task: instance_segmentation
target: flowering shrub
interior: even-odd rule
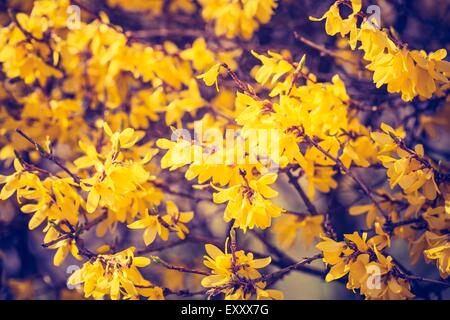
[[[448,151],[450,65],[445,48],[413,49],[392,26],[386,26],[379,16],[371,15],[362,0],[332,0],[328,8],[321,2],[278,0],[201,0],[97,1],[39,0],[26,2],[7,1],[0,31],[0,240],[0,256],[8,280],[0,295],[9,298],[39,298],[38,286],[51,287],[57,298],[158,299],[185,297],[236,299],[277,299],[297,297],[299,293],[277,287],[279,283],[295,281],[285,275],[295,272],[310,274],[325,282],[338,281],[354,293],[368,299],[402,299],[442,297],[450,286],[450,169]],[[26,254],[24,239],[32,236],[43,244]],[[378,0],[392,16],[397,12],[394,6]],[[36,266],[27,269],[27,254],[35,256]],[[56,267],[68,269],[65,278],[57,274]],[[23,243],[15,254],[10,241]],[[307,26],[314,30],[310,39],[304,36]],[[48,252],[53,254],[53,266],[47,266]],[[296,17],[300,9],[308,16]]]

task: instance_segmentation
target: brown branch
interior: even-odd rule
[[[169,263],[156,256],[150,256],[150,259],[154,262],[161,265],[166,268],[171,270],[175,270],[181,272],[196,274],[204,275],[205,276],[209,276],[210,274],[209,272],[195,269],[190,269],[182,266],[178,266],[172,265]]]
[[[327,151],[321,147],[318,143],[302,132],[301,134],[304,138],[307,143],[313,146],[320,151],[327,157],[335,162],[338,167],[344,172],[360,186],[363,191],[371,200],[386,219],[388,221],[390,221],[390,217],[383,209],[378,201],[374,196],[365,183],[354,173],[348,168],[344,165],[340,159],[333,156]]]
[[[24,159],[21,156],[15,149],[14,152],[14,153],[16,157],[22,165],[26,171],[30,171],[30,172],[34,171],[38,173],[43,174],[47,176],[53,176],[59,178],[58,176],[44,169],[38,167],[28,162]]]
[[[42,43],[46,43],[46,40],[35,37],[33,34],[26,30],[24,28],[19,22],[17,19],[16,12],[15,12],[10,8],[9,7],[7,11],[11,20],[18,29],[24,34],[28,41],[33,40]]]
[[[437,285],[446,287],[450,287],[450,282],[446,281],[437,280],[429,278],[413,275],[408,275],[402,274],[404,275],[400,275],[400,277],[406,279],[414,281],[424,282],[431,283]]]
[[[295,177],[289,169],[286,173],[289,179],[289,183],[291,183],[297,191],[307,208],[310,214],[314,215],[318,215],[319,213],[315,206],[311,201],[302,188],[298,181],[298,177]]]
[[[65,234],[53,240],[46,243],[43,243],[41,246],[45,248],[46,248],[50,247],[60,242],[61,241],[65,240],[71,237],[71,235],[69,234]]]
[[[53,162],[68,174],[76,183],[80,183],[80,178],[71,172],[61,161],[61,160],[52,154],[48,152],[40,145],[37,142],[27,135],[21,130],[17,128],[16,127],[16,132],[18,133],[32,144],[34,145],[36,149],[40,154],[43,157]]]
[[[108,216],[107,211],[106,211],[101,214],[101,215],[87,223],[82,227],[82,231],[86,231],[90,230],[90,229],[106,219]]]
[[[195,292],[187,290],[183,290],[175,291],[168,288],[163,288],[164,297],[165,296],[170,295],[174,295],[182,297],[191,297],[197,295],[206,295],[208,290],[195,291]]]
[[[405,268],[397,259],[393,258],[395,265],[393,270],[396,276],[405,279],[412,281],[421,282],[431,283],[432,284],[445,287],[450,287],[450,282],[446,280],[442,281],[443,280],[437,280],[416,275],[415,275],[410,271]]]
[[[387,222],[383,224],[383,229],[388,232],[392,232],[395,229],[402,226],[414,224],[420,224],[425,222],[425,220],[421,217],[417,218],[414,218],[393,223],[394,222]],[[361,232],[373,232],[375,228],[371,228],[369,229],[365,229],[358,231]]]
[[[174,29],[163,28],[159,29],[142,30],[130,32],[132,39],[138,39],[156,37],[166,37],[170,36],[185,37],[193,37],[195,38],[204,36],[204,30],[188,29]]]
[[[309,264],[316,260],[320,259],[324,256],[322,254],[318,254],[316,255],[311,257],[305,258],[300,261],[290,265],[272,273],[266,275],[260,278],[261,281],[267,281],[270,283],[272,283],[280,279],[287,274],[294,270],[300,269],[298,268],[300,267]],[[257,282],[258,280],[254,280]]]
[[[296,261],[275,246],[269,241],[261,234],[257,232],[253,232],[252,234],[265,246],[268,252],[272,255],[276,256],[278,259],[273,261],[273,264],[279,267],[283,268],[292,265],[296,263]],[[305,265],[300,265],[294,270],[300,272],[305,273],[323,278],[325,277],[326,273],[322,270]]]
[[[156,182],[154,182],[154,185],[164,191],[170,194],[186,198],[190,199],[196,202],[205,201],[211,201],[211,199],[207,198],[200,197],[196,197],[192,194],[173,190],[168,186],[162,183]]]
[[[66,220],[60,222],[60,224],[64,224],[69,228],[69,232],[65,232],[60,226],[55,224],[54,226],[57,231],[63,235],[51,241],[42,244],[42,247],[47,248],[52,246],[62,241],[67,239],[71,239],[75,240],[77,246],[82,254],[87,255],[89,258],[95,255],[84,247],[84,241],[79,237],[83,232],[87,231],[107,218],[107,211],[98,217],[94,219],[77,230]]]
[[[346,62],[357,66],[361,66],[361,64],[354,61],[348,59],[331,50],[328,49],[302,36],[296,32],[294,32],[294,36],[297,40],[318,51],[321,52],[321,55],[326,55]]]
[[[288,210],[283,213],[286,214],[287,214],[296,216],[300,218],[300,219],[304,219],[306,217],[310,215],[310,213],[297,212],[297,211]]]
[[[249,95],[255,100],[258,101],[263,101],[268,109],[269,110],[273,110],[272,102],[264,100],[258,96],[252,88],[246,83],[239,79],[239,78],[235,72],[231,70],[231,69],[226,63],[222,63],[221,66],[225,68],[233,80],[239,88],[240,90]]]
[[[178,240],[166,243],[161,245],[157,245],[151,244],[151,245],[144,248],[136,251],[136,255],[141,255],[147,253],[163,251],[163,250],[171,248],[187,243],[188,239],[187,239],[182,240],[180,239]]]
[[[391,32],[385,32],[383,28],[380,26],[373,23],[373,21],[370,21],[371,25],[380,31],[385,33],[396,46],[400,49],[401,49],[407,46],[408,45],[404,43],[399,39],[394,36],[393,36]],[[353,9],[352,1],[348,0],[338,0],[337,3],[339,4],[343,4],[348,7],[348,8]],[[355,14],[365,20],[368,20],[369,16],[369,15],[363,12],[362,10]]]

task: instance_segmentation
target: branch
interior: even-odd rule
[[[251,87],[251,86],[239,79],[239,78],[235,72],[231,70],[229,66],[225,63],[222,63],[221,66],[225,68],[230,76],[240,89],[241,90],[251,96],[254,100],[264,102],[264,106],[267,111],[273,111],[273,106],[271,102],[266,100],[264,100],[257,95]]]
[[[320,259],[324,256],[322,254],[318,254],[316,255],[311,257],[305,258],[298,262],[290,265],[275,272],[266,275],[260,278],[261,281],[268,281],[268,282],[272,283],[278,280],[291,271],[299,269],[299,267],[309,264],[316,260]],[[258,280],[254,280],[257,282]]]
[[[68,174],[76,183],[80,183],[80,178],[71,172],[61,161],[61,160],[52,154],[48,152],[40,145],[37,142],[27,135],[21,130],[17,128],[16,127],[16,132],[18,133],[32,144],[34,145],[36,149],[40,154],[43,157],[53,162]]]
[[[71,237],[71,235],[69,234],[65,234],[53,240],[42,244],[42,247],[47,248],[52,246],[60,242],[61,241],[65,240]]]
[[[256,236],[265,246],[268,251],[271,255],[275,255],[278,259],[277,261],[273,261],[273,264],[283,268],[296,263],[296,261],[279,249],[272,244],[260,234],[256,232],[251,233]],[[324,278],[327,273],[322,270],[304,265],[300,265],[294,270],[301,272],[320,277],[320,278]]]
[[[163,266],[168,269],[187,273],[198,274],[208,276],[211,274],[208,272],[194,269],[190,269],[185,267],[179,266],[175,266],[168,263],[156,256],[150,256],[151,260],[158,264],[162,265]]]
[[[388,232],[391,232],[396,228],[407,225],[424,223],[426,221],[421,217],[417,218],[414,218],[393,223],[394,222],[387,222],[383,224],[383,229]],[[358,231],[361,232],[369,232],[374,231],[374,227],[369,229],[365,229]]]
[[[174,291],[168,288],[163,288],[164,297],[165,296],[170,295],[174,295],[184,297],[191,297],[197,295],[203,295],[207,294],[207,290],[206,289],[204,290],[193,292],[188,290],[184,290]]]
[[[340,159],[332,156],[329,152],[325,150],[316,142],[307,135],[301,132],[301,136],[303,136],[306,142],[313,146],[320,151],[326,156],[332,160],[337,164],[339,168],[349,176],[360,186],[363,191],[371,200],[386,219],[388,221],[390,221],[390,217],[383,209],[378,201],[374,196],[365,183],[354,173],[348,168],[344,165]]]
[[[101,214],[103,215],[101,215],[87,223],[82,227],[82,232],[90,230],[90,229],[98,224],[104,220],[108,217],[107,211],[106,211]]]
[[[322,46],[302,36],[296,32],[294,32],[294,37],[301,42],[314,49],[318,50],[321,54],[322,55],[326,55],[346,62],[357,66],[361,66],[361,64],[343,57],[337,53]]]
[[[187,198],[196,202],[205,201],[211,201],[211,199],[207,198],[199,197],[201,198],[196,197],[192,194],[190,193],[186,193],[178,191],[173,190],[168,186],[162,183],[156,182],[154,182],[154,185],[164,191],[170,194],[178,196]]]
[[[437,285],[446,287],[450,287],[450,282],[446,281],[437,280],[419,276],[413,275],[401,275],[400,277],[410,280],[415,281],[431,283]]]
[[[314,215],[318,215],[319,213],[315,206],[314,205],[310,200],[302,188],[298,181],[298,177],[295,177],[289,169],[286,173],[289,178],[289,181],[294,187],[295,188],[305,204],[310,214]]]
[[[11,20],[18,29],[24,34],[28,41],[33,40],[42,43],[46,43],[46,40],[44,39],[37,38],[30,32],[24,29],[24,28],[19,22],[17,19],[16,14],[16,12],[10,8],[9,7],[7,11]]]

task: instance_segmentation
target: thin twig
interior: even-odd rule
[[[159,264],[168,269],[187,273],[198,274],[208,276],[210,275],[210,273],[205,271],[194,269],[190,269],[182,266],[178,266],[172,265],[169,263],[156,256],[150,256],[151,260],[158,264]]]
[[[197,295],[203,295],[207,294],[207,289],[202,290],[193,292],[194,291],[184,290],[175,291],[168,288],[163,288],[163,290],[164,296],[173,295],[184,297],[191,297]]]
[[[302,36],[296,32],[294,32],[294,37],[301,42],[314,49],[318,50],[323,55],[325,55],[339,59],[346,62],[357,66],[361,66],[361,64],[346,58],[333,51],[326,48]]]
[[[383,209],[378,201],[374,196],[365,183],[354,173],[348,168],[344,165],[340,159],[333,156],[327,151],[324,149],[316,142],[307,135],[303,133],[300,134],[305,138],[306,142],[312,145],[317,149],[322,152],[325,156],[334,161],[339,168],[355,181],[361,188],[363,191],[371,200],[386,219],[388,221],[390,221],[390,217]]]
[[[48,152],[40,145],[37,142],[27,135],[21,130],[17,128],[16,127],[16,132],[18,133],[32,144],[34,145],[36,149],[40,154],[43,157],[53,162],[68,174],[76,183],[80,183],[80,178],[71,172],[61,161],[61,160],[52,154]]]
[[[323,256],[322,254],[318,254],[316,255],[311,257],[305,258],[300,261],[274,272],[261,277],[260,281],[267,281],[270,283],[272,283],[276,281],[292,271],[297,269],[302,266],[309,264],[314,261],[322,258]]]
[[[286,173],[289,179],[289,181],[294,187],[295,188],[305,204],[308,210],[312,215],[316,215],[320,213],[319,212],[306,194],[301,186],[298,181],[298,177],[296,177],[288,170]]]

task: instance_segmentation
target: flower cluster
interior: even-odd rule
[[[133,299],[140,295],[148,296],[149,298],[158,299],[162,297],[162,289],[157,287],[152,287],[150,282],[144,279],[138,269],[145,267],[150,264],[151,260],[149,258],[133,256],[135,248],[132,247],[121,252],[111,255],[99,255],[92,261],[86,262],[81,269],[75,271],[69,278],[68,283],[72,285],[83,283],[83,288],[85,297],[92,297],[99,300],[108,294],[113,300],[117,300],[122,297],[124,299]]]
[[[205,21],[214,21],[215,27],[215,33],[218,35],[225,35],[230,38],[237,36],[241,36],[245,39],[250,39],[259,26],[259,24],[265,24],[269,22],[274,10],[277,5],[277,0],[246,0],[240,1],[228,0],[224,1],[218,0],[201,0],[199,1],[202,6],[202,15]]]
[[[209,295],[214,296],[221,293],[225,295],[225,300],[240,300],[245,299],[247,300],[255,296],[257,300],[274,299],[283,299],[283,294],[277,290],[269,290],[265,289],[266,285],[260,273],[257,269],[263,268],[270,264],[272,258],[254,259],[252,252],[246,254],[243,250],[228,252],[227,243],[224,252],[215,246],[208,243],[205,247],[208,256],[205,256],[204,264],[211,269],[212,275],[206,277],[201,281],[202,286],[209,288]]]
[[[346,241],[338,242],[326,237],[322,237],[322,241],[316,247],[323,252],[323,261],[332,266],[326,277],[327,282],[339,279],[348,274],[347,288],[353,290],[357,290],[368,299],[405,299],[413,297],[409,282],[400,276],[400,272],[393,261],[391,256],[385,256],[380,251],[389,244],[389,237],[382,231],[376,236],[367,241],[367,234],[363,232],[362,236],[357,233],[349,234],[344,235]]]
[[[321,18],[309,18],[314,21],[320,21],[326,19],[326,33],[333,36],[339,34],[343,37],[348,36],[348,42],[353,50],[360,42],[359,48],[364,52],[364,59],[370,63],[365,67],[373,73],[373,81],[378,88],[386,83],[388,92],[401,93],[402,99],[408,102],[417,96],[424,99],[430,99],[434,94],[441,95],[448,87],[448,78],[450,63],[444,60],[448,52],[444,49],[429,53],[422,50],[410,50],[387,31],[381,27],[381,22],[372,17],[367,16],[361,13],[362,5],[360,0],[348,0],[344,1],[336,1]],[[350,6],[352,13],[346,18],[341,17],[340,5]],[[362,17],[362,21],[358,23],[358,17]]]

